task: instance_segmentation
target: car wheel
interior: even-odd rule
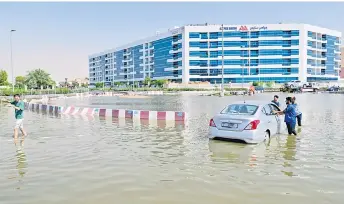
[[[270,139],[270,132],[268,131],[265,132],[264,141],[268,142]]]

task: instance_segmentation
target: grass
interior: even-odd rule
[[[27,95],[40,95],[57,94],[69,94],[73,93],[73,91],[66,88],[57,88],[54,90],[32,90],[16,89],[14,90],[14,94]],[[0,96],[13,96],[12,89],[0,89]],[[79,90],[78,93],[83,92],[87,92],[87,89],[83,90]]]

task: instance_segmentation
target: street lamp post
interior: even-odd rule
[[[221,95],[223,98],[224,94],[224,28],[222,23],[221,27],[222,33],[222,74],[221,89]]]
[[[14,79],[14,73],[13,62],[13,58],[12,43],[12,33],[16,31],[17,30],[11,30],[10,33],[10,47],[11,63],[10,61],[11,65],[12,79],[12,92],[14,95],[14,82],[15,84]]]

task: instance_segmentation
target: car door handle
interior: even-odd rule
[[[268,121],[268,123],[271,123],[271,121]]]

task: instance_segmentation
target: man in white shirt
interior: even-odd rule
[[[302,116],[302,114],[300,110],[299,111],[299,107],[298,104],[294,101],[296,101],[296,99],[294,96],[292,99],[292,104],[293,104],[295,109],[297,122],[298,126],[301,126]]]

